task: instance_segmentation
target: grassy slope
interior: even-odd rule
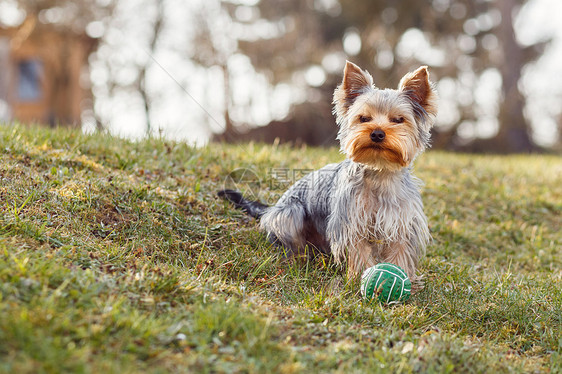
[[[253,168],[261,182],[252,184],[263,200],[274,200],[284,187],[272,184],[271,173],[314,168],[342,159],[336,151],[250,145],[198,148],[156,140],[134,143],[99,135],[89,137],[71,131],[2,126],[0,134],[0,372],[181,372],[187,369],[204,372],[408,372],[561,371],[562,351],[562,233],[562,159],[551,156],[484,157],[429,152],[416,162],[416,174],[425,181],[423,195],[434,239],[420,270],[426,275],[426,288],[405,305],[390,307],[363,304],[356,284],[347,284],[340,271],[323,258],[308,264],[283,264],[256,228],[255,222],[213,197],[230,171],[242,167]]]

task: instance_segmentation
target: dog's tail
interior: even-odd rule
[[[266,211],[269,206],[261,203],[257,201],[251,201],[244,198],[240,192],[234,190],[226,189],[217,192],[217,195],[222,198],[231,202],[237,208],[242,210],[249,215],[255,218],[260,218]]]

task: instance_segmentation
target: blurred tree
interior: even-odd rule
[[[196,47],[192,49],[189,58],[198,65],[207,68],[215,67],[219,68],[222,74],[223,96],[223,112],[224,128],[218,139],[227,141],[232,140],[237,132],[230,115],[231,103],[231,77],[229,65],[229,58],[238,51],[238,40],[233,30],[233,20],[231,13],[233,6],[231,2],[219,0],[220,1],[208,1],[202,2],[200,7],[193,16],[194,27],[191,42]]]
[[[496,112],[498,128],[495,135],[486,139],[475,137],[464,144],[454,143],[453,138],[458,135],[461,124],[478,122],[482,114],[479,101],[486,100],[476,96],[483,94],[475,86],[470,90],[472,98],[460,104],[461,115],[459,121],[447,131],[441,131],[440,137],[450,140],[441,145],[472,151],[484,151],[501,153],[514,152],[528,152],[537,148],[532,141],[532,133],[529,122],[523,114],[526,99],[519,90],[519,83],[525,66],[540,56],[549,40],[523,47],[517,41],[514,26],[514,20],[525,0],[468,1],[464,0],[434,0],[430,20],[437,28],[425,27],[428,37],[440,48],[454,58],[447,58],[442,67],[436,70],[441,78],[448,76],[456,80],[459,84],[467,84],[467,79],[462,79],[463,75],[473,75],[476,79],[484,80],[484,73],[491,70],[499,72],[501,83],[497,99],[499,108]]]
[[[326,75],[323,87],[307,87],[307,91],[324,97],[308,103],[311,112],[317,112],[321,103],[331,101],[331,91],[339,80],[345,58],[351,59],[372,73],[377,85],[383,87],[396,83],[405,72],[422,64],[430,65],[433,78],[444,79],[453,82],[453,97],[444,97],[458,113],[453,122],[436,129],[435,146],[480,151],[484,149],[495,152],[518,152],[534,150],[529,123],[523,115],[525,98],[518,89],[523,67],[539,56],[546,43],[538,43],[524,48],[517,42],[513,26],[514,18],[524,0],[435,0],[428,2],[410,0],[397,2],[352,0],[262,0],[253,6],[260,17],[247,22],[255,27],[266,22],[273,30],[268,36],[248,38],[239,42],[241,51],[250,57],[255,67],[266,74],[275,83],[284,81],[294,84],[302,83],[302,73],[314,66],[321,66]],[[491,114],[497,118],[487,125],[498,124],[496,133],[491,139],[480,139],[475,129],[482,116],[482,102],[494,100],[494,93],[498,96],[499,110]],[[476,96],[482,94],[479,85],[495,74],[499,75],[501,82],[498,93],[486,92],[486,98]],[[467,129],[472,130],[471,138],[462,137]],[[237,8],[233,7],[232,17],[236,17]],[[325,121],[325,116],[318,116],[319,120]]]
[[[153,128],[151,118],[152,97],[147,82],[147,78],[148,72],[153,62],[155,53],[156,53],[160,36],[165,26],[165,0],[150,0],[141,6],[144,10],[153,8],[153,12],[148,12],[149,16],[145,21],[147,23],[149,32],[147,36],[146,56],[147,57],[136,63],[137,77],[131,85],[132,90],[137,90],[142,100],[146,125],[145,133],[148,137],[152,134]]]
[[[514,36],[514,17],[525,0],[434,0],[423,2],[412,0],[397,1],[331,0],[197,0],[186,5],[183,1],[138,0],[21,0],[18,4],[30,14],[36,14],[38,19],[75,32],[98,28],[103,51],[97,53],[94,60],[105,66],[108,95],[124,92],[137,97],[143,104],[147,132],[151,132],[151,113],[159,94],[149,82],[156,53],[161,50],[169,54],[188,51],[188,57],[195,65],[222,76],[210,75],[215,84],[220,80],[222,86],[208,91],[215,101],[222,101],[221,109],[224,116],[223,140],[232,138],[244,124],[236,116],[233,95],[236,67],[232,57],[247,56],[258,75],[263,75],[272,86],[281,83],[298,88],[302,94],[293,96],[294,109],[285,119],[273,121],[278,129],[283,124],[293,126],[289,132],[303,134],[303,141],[316,144],[333,141],[335,128],[330,106],[333,89],[339,83],[345,59],[350,59],[371,72],[378,87],[395,86],[403,74],[422,64],[429,65],[432,76],[442,91],[442,104],[454,115],[440,121],[433,144],[437,147],[502,152],[534,150],[529,123],[523,115],[525,100],[518,87],[523,68],[540,54],[547,42],[522,47]],[[122,39],[126,33],[135,35],[134,44],[145,52],[144,58],[126,49]],[[488,130],[495,126],[495,133],[488,131],[488,139],[479,139],[479,126],[486,115]],[[185,33],[189,47],[164,43],[172,35],[176,38]],[[188,9],[186,30],[178,28],[179,9]],[[313,131],[300,131],[300,127],[310,127]]]
[[[296,104],[287,118],[273,121],[270,136],[258,129],[250,133],[263,140],[278,138],[289,140],[292,134],[292,140],[318,145],[333,143],[335,139],[335,127],[331,113],[331,98],[333,87],[340,78],[341,70],[346,58],[341,52],[341,36],[345,26],[337,16],[340,12],[340,6],[337,1],[263,0],[252,6],[244,4],[232,5],[228,7],[229,15],[240,27],[241,35],[238,41],[238,50],[249,57],[255,69],[266,76],[271,84],[286,83],[303,91],[305,95],[305,102]],[[322,67],[326,59],[333,51],[336,68],[330,74]],[[244,135],[237,138],[248,138]],[[283,130],[284,125],[288,130]]]
[[[515,7],[523,1],[517,0],[501,0],[496,2],[501,14],[502,21],[499,26],[498,32],[503,54],[502,63],[498,66],[502,77],[502,103],[499,113],[500,128],[496,139],[496,150],[503,152],[517,151],[532,151],[535,147],[531,140],[529,125],[524,116],[523,111],[525,104],[525,99],[519,90],[518,85],[525,65],[539,56],[538,50],[541,45],[531,46],[525,50],[517,43],[513,23]]]
[[[114,0],[112,15],[102,19],[104,24],[99,49],[92,59],[97,67],[103,66],[105,82],[96,85],[95,89],[101,91],[100,96],[117,98],[121,101],[128,101],[127,110],[134,112],[141,111],[144,122],[144,134],[149,137],[154,131],[152,115],[155,100],[159,95],[149,81],[149,76],[155,62],[155,56],[158,52],[162,41],[160,36],[166,29],[168,0],[143,0],[135,1]],[[104,113],[102,122],[106,122],[107,113]]]

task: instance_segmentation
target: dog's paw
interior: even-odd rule
[[[410,280],[412,285],[411,293],[414,294],[424,289],[424,277],[419,275],[415,275],[411,277],[410,276]]]

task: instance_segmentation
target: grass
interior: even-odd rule
[[[427,287],[404,305],[389,307],[362,302],[356,284],[347,282],[340,269],[324,257],[307,263],[284,263],[258,230],[255,221],[216,198],[215,191],[231,183],[272,203],[294,179],[308,170],[341,160],[337,150],[249,144],[198,148],[157,139],[131,142],[102,135],[84,135],[71,130],[2,126],[0,160],[0,373],[56,373],[265,372],[385,372],[562,372],[562,214],[562,158],[555,156],[470,156],[428,151],[416,161],[416,174],[426,183],[422,194],[434,239],[421,266]]]

